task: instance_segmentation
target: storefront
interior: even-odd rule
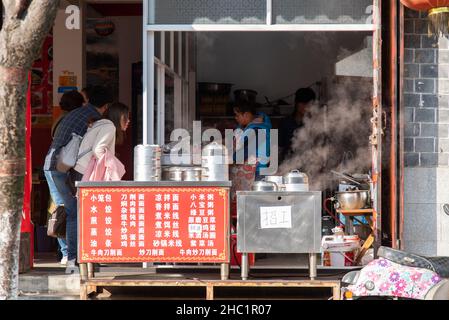
[[[268,113],[272,120],[274,129],[281,129],[283,119],[293,112],[290,93],[300,87],[314,87],[319,97],[319,122],[309,124],[309,128],[322,127],[335,136],[343,130],[340,146],[335,149],[326,149],[328,159],[317,159],[328,163],[326,174],[307,170],[313,191],[324,192],[315,202],[320,207],[331,187],[328,180],[336,180],[330,173],[339,168],[357,173],[369,166],[368,190],[371,197],[368,208],[371,234],[365,243],[364,253],[373,244],[378,247],[381,241],[381,157],[382,135],[380,10],[378,1],[281,1],[250,0],[226,2],[164,1],[143,1],[143,110],[134,110],[139,137],[135,144],[164,146],[171,142],[173,129],[181,128],[195,136],[193,120],[200,120],[207,128],[232,129],[232,101],[219,99],[229,98],[231,86],[246,91],[259,92],[266,97],[266,104],[255,98],[258,107]],[[190,210],[192,216],[176,225],[190,230],[185,240],[177,246],[171,219],[176,212],[170,206],[179,204],[163,201],[187,191],[185,202],[195,206],[194,198],[211,196],[221,188],[229,188],[230,184],[219,182],[163,182],[83,183],[79,185],[81,193],[86,195],[80,201],[80,261],[84,263],[121,261],[208,262],[222,262],[222,280],[227,278],[230,255],[226,250],[221,254],[213,245],[228,247],[230,226],[227,221],[216,226],[223,229],[225,240],[206,242],[202,237],[210,237],[210,222],[195,222],[196,208]],[[111,206],[104,202],[99,205],[105,211],[121,203],[122,216],[117,215],[104,225],[105,233],[112,220],[122,224],[121,230],[115,226],[102,241],[97,242],[97,220],[90,221],[86,218],[97,213],[99,197],[110,197]],[[125,213],[142,209],[131,206],[130,196],[134,198],[142,197],[142,207],[151,210],[150,218],[143,218],[142,225],[151,230],[145,237],[130,232]],[[307,166],[298,157],[281,164],[279,170],[288,171]],[[229,90],[213,97],[201,90],[203,86],[224,86]],[[281,53],[286,50],[304,64],[295,64],[293,57],[290,62],[291,70],[283,63],[286,58]],[[268,97],[285,97],[286,103],[273,106]],[[319,246],[312,249],[283,251],[302,253],[319,253]],[[227,216],[227,209],[233,206],[225,199],[226,204],[217,214]],[[196,249],[196,234],[207,248]],[[290,196],[293,202],[299,194],[278,194],[279,199]],[[167,215],[156,216],[162,205],[167,208]],[[312,256],[309,264],[316,266],[316,259]],[[348,150],[342,145],[349,136]],[[205,257],[207,250],[212,251],[212,258]],[[356,144],[357,132],[363,142]],[[293,211],[299,208],[292,204],[288,208]],[[358,212],[350,212],[345,221]],[[291,48],[281,46],[285,41]],[[333,155],[328,151],[341,150]],[[207,202],[202,201],[203,212]],[[317,273],[311,270],[311,279]],[[152,206],[157,214],[153,218]],[[142,242],[136,241],[137,237],[142,237]],[[255,72],[258,63],[260,73]],[[316,66],[307,69],[306,64]],[[114,198],[114,192],[122,192]],[[281,113],[282,105],[287,111]],[[267,38],[271,45],[266,47]],[[345,215],[344,209],[339,214]]]
[[[327,117],[317,126],[328,126],[335,134],[343,126],[351,135],[361,127],[360,142],[349,148],[338,148],[338,160],[327,170],[343,168],[340,164],[351,157],[362,161],[362,165],[348,166],[352,173],[369,173],[372,183],[370,187],[375,245],[380,245],[382,238],[381,160],[383,140],[381,70],[381,34],[380,1],[310,1],[243,0],[229,1],[153,1],[143,1],[143,36],[142,99],[137,91],[138,85],[133,85],[133,141],[128,141],[126,156],[132,158],[132,149],[139,144],[156,144],[162,146],[170,142],[170,133],[178,127],[192,133],[194,120],[201,121],[202,128],[235,129],[232,111],[232,90],[251,89],[259,94],[256,99],[259,109],[268,113],[275,129],[279,129],[283,120],[293,112],[293,93],[300,87],[312,87],[317,94],[319,103]],[[231,84],[223,101],[212,98],[200,90],[201,84]],[[359,108],[356,116],[348,122],[337,115],[350,113],[355,110],[347,106]],[[287,172],[298,167],[293,163],[279,164],[281,169]],[[310,180],[314,182],[330,178],[309,173]],[[79,89],[85,82],[85,70],[78,75]],[[132,160],[126,164],[132,180]],[[325,181],[322,191],[331,188]],[[359,146],[364,156],[358,157]],[[358,120],[362,126],[353,127]],[[82,66],[82,58],[75,61]],[[136,64],[136,76],[140,72]]]
[[[380,2],[376,1],[238,1],[216,1],[203,2],[189,1],[144,1],[144,43],[142,143],[163,145],[169,142],[171,131],[175,128],[184,128],[192,132],[192,120],[201,120],[206,127],[224,129],[220,126],[232,120],[232,112],[226,111],[226,103],[221,104],[216,101],[206,103],[200,85],[215,84],[234,84],[234,89],[256,89],[261,107],[272,107],[270,101],[264,104],[263,97],[267,100],[291,95],[299,86],[319,85],[315,89],[320,95],[320,104],[327,105],[327,112],[332,109],[335,96],[340,99],[351,95],[351,87],[358,86],[353,82],[340,79],[346,77],[356,79],[361,87],[370,86],[371,108],[363,113],[372,113],[362,126],[370,128],[370,133],[362,138],[371,144],[371,168],[373,208],[377,243],[381,242],[381,163],[382,129],[381,67]],[[281,122],[275,118],[283,118],[291,112],[287,105],[285,113],[271,113],[273,128]],[[340,51],[352,42],[357,44],[341,57],[332,56],[328,53]],[[288,55],[304,61],[309,67],[293,62],[289,65],[284,63]],[[366,59],[370,60],[369,70],[363,70]],[[367,97],[356,96],[357,103]],[[290,43],[290,47],[282,47],[283,43]],[[282,55],[282,50],[289,51],[287,55]],[[256,63],[261,63],[258,71]],[[335,118],[329,117],[331,124]],[[289,100],[286,105],[293,104]],[[311,176],[311,180],[319,178]]]

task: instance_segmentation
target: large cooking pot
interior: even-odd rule
[[[276,183],[268,181],[255,181],[252,186],[252,190],[255,191],[261,192],[272,191],[278,191],[278,186]]]
[[[231,91],[233,84],[227,83],[221,83],[203,82],[199,82],[198,85],[199,92],[200,94],[223,95],[229,95]]]
[[[361,209],[365,208],[368,204],[369,196],[369,190],[356,190],[352,191],[337,192],[336,197],[338,204],[339,209],[348,210],[354,210]]]
[[[239,90],[235,90],[234,92],[235,100],[236,102],[241,101],[246,101],[255,103],[256,101],[257,96],[258,92],[254,90],[246,89],[241,89]]]

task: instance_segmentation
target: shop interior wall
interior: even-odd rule
[[[137,62],[142,61],[142,18],[137,16],[130,17],[109,17],[116,24],[116,31],[118,34],[118,41],[117,45],[119,54],[119,100],[130,108],[130,112],[132,107],[131,101],[132,99],[132,83],[131,79],[132,73],[132,64]],[[120,159],[125,165],[126,169],[126,173],[123,179],[126,180],[133,180],[133,155],[132,128],[129,126],[126,136],[126,142],[121,146],[117,147],[116,151]]]
[[[77,86],[81,88],[83,79],[83,65],[82,30],[70,30],[65,27],[65,21],[66,17],[64,9],[59,9],[57,15],[53,32],[53,105],[57,105],[61,96],[58,92],[58,87],[59,77],[63,71],[68,71],[73,72],[77,79]],[[51,143],[51,130],[49,125],[43,125],[33,126],[32,131],[32,154],[33,168],[40,169],[43,167],[45,157]],[[51,114],[47,116],[52,117]]]

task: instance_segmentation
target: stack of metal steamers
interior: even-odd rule
[[[197,166],[193,165],[193,158],[191,154],[187,154],[181,153],[179,149],[174,148],[172,144],[166,145],[162,147],[158,145],[139,145],[135,147],[134,154],[134,181],[229,181],[229,167],[227,159],[228,154],[226,147],[216,142],[212,142],[203,147],[201,151],[201,165]]]

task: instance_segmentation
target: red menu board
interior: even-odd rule
[[[229,221],[229,189],[214,187],[147,187],[141,188],[125,187],[81,187],[79,193],[79,263],[96,262],[192,262],[229,263],[229,237],[228,233]]]

